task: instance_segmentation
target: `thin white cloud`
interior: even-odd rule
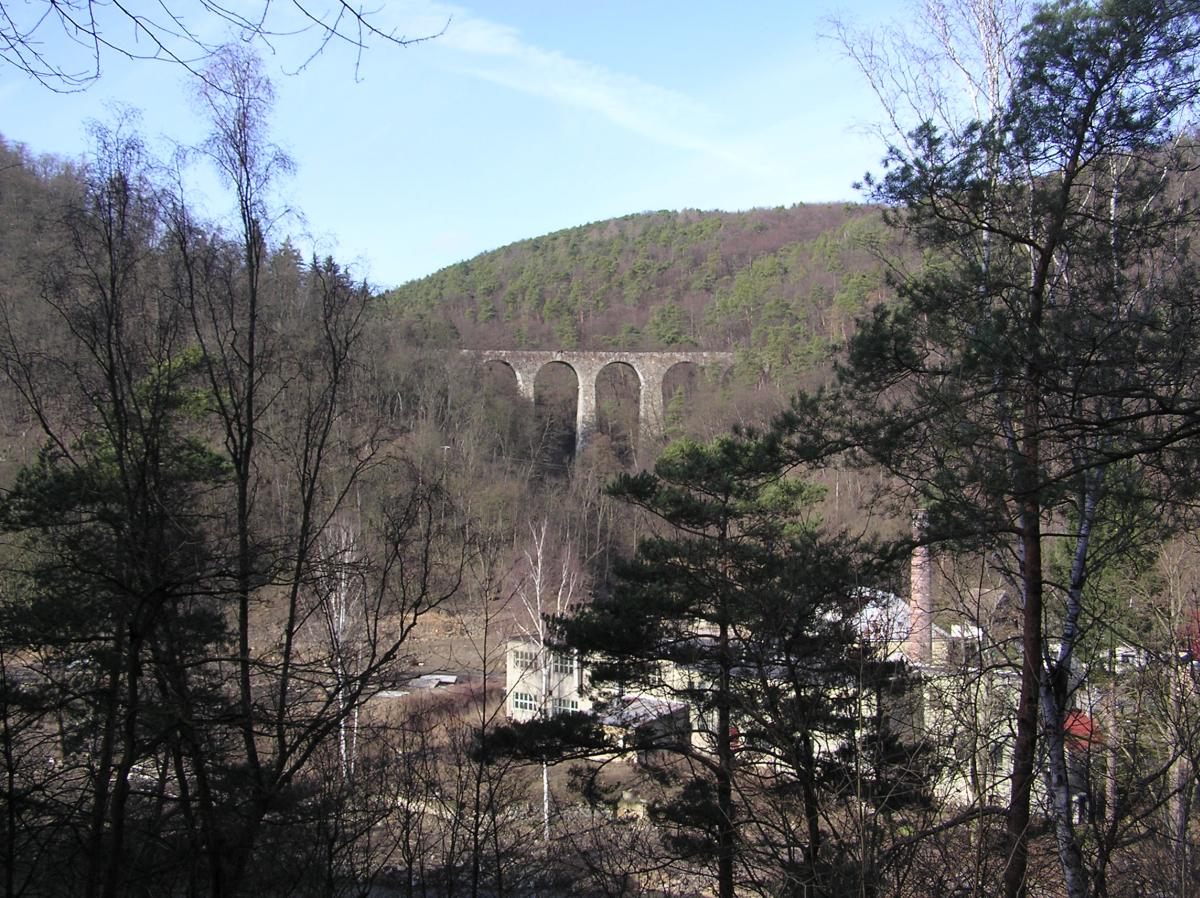
[[[591,112],[626,130],[658,144],[706,156],[729,166],[760,176],[772,174],[778,167],[749,140],[713,135],[724,126],[721,116],[689,96],[525,41],[518,29],[474,15],[467,8],[431,3],[409,6],[413,16],[406,18],[405,31],[436,30],[449,21],[451,26],[427,49],[451,70],[567,107]]]

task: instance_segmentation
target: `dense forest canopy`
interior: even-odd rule
[[[555,232],[480,255],[384,294],[411,333],[439,345],[498,348],[731,349],[738,352],[742,369],[782,380],[808,370],[845,336],[856,317],[886,295],[881,249],[895,237],[884,227],[878,209],[869,206],[799,205],[737,213],[688,211],[643,213]]]

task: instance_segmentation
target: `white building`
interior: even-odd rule
[[[507,716],[516,722],[524,722],[539,716],[547,717],[569,712],[592,710],[592,702],[585,696],[586,676],[576,655],[552,652],[530,638],[516,637],[508,641],[506,656]]]

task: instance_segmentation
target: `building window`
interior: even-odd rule
[[[537,652],[530,649],[517,649],[513,651],[514,665],[517,669],[526,670],[530,670],[535,669],[539,666]]]
[[[553,656],[553,672],[557,674],[573,676],[575,672],[575,657],[572,655],[565,655],[557,654]]]
[[[577,711],[579,710],[578,701],[573,699],[558,698],[554,698],[552,707],[554,715]]]
[[[512,703],[514,710],[519,711],[533,712],[537,710],[537,704],[533,695],[521,692],[514,692],[512,698]]]

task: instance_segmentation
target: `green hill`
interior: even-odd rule
[[[843,339],[857,314],[883,295],[884,275],[877,251],[890,235],[877,208],[828,204],[781,207],[736,213],[695,211],[642,213],[558,231],[488,252],[383,294],[408,337],[420,343],[472,347],[661,349],[666,348],[735,349],[744,372],[773,377],[804,372],[836,341]]]

